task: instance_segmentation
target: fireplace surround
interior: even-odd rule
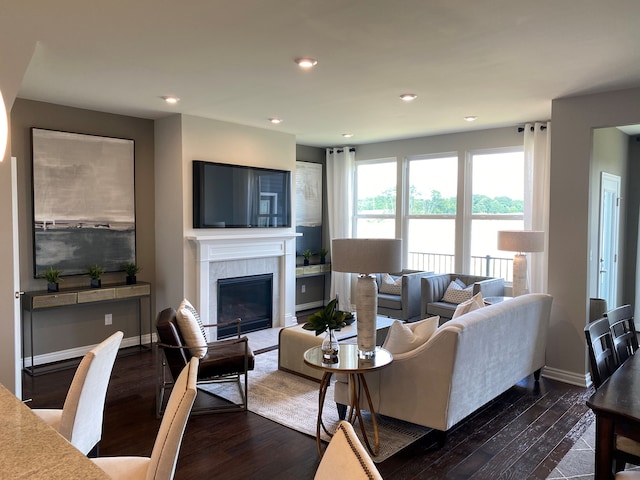
[[[273,327],[284,327],[296,324],[295,309],[295,238],[300,235],[290,230],[275,231],[271,230],[266,232],[262,231],[242,233],[227,233],[187,236],[187,240],[196,246],[196,284],[198,291],[198,297],[195,303],[204,322],[209,324],[216,323],[218,307],[217,303],[218,279],[273,273],[272,289],[273,293]],[[209,338],[217,338],[216,328],[209,328]]]

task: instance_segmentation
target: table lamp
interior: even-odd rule
[[[523,230],[517,231],[512,230],[508,231],[498,231],[498,250],[517,252],[514,258],[513,265],[513,297],[529,293],[528,286],[527,261],[525,253],[532,252],[540,252],[544,250],[544,231],[527,231]]]
[[[391,273],[400,271],[402,267],[402,244],[400,239],[373,239],[345,238],[332,240],[332,270],[340,272],[355,273],[359,274],[356,286],[356,318],[358,351],[361,358],[370,358],[375,356],[377,307],[377,297],[378,291],[375,279],[371,273]]]

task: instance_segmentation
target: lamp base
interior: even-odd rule
[[[377,285],[374,276],[364,275],[359,275],[356,285],[356,315],[357,337],[358,350],[360,358],[371,358],[375,356],[376,340],[377,299]]]
[[[529,293],[528,284],[527,261],[526,254],[518,254],[514,256],[513,267],[513,286],[512,288],[514,297]]]

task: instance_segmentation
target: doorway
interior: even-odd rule
[[[614,308],[617,304],[618,247],[619,239],[620,193],[621,180],[619,176],[603,172],[601,174],[600,196],[598,262],[598,297],[605,299],[609,308]]]

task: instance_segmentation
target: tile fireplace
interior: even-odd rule
[[[196,279],[198,291],[198,297],[195,303],[205,323],[218,323],[218,284],[220,279],[230,279],[239,277],[272,274],[272,327],[284,327],[296,324],[295,309],[295,238],[300,235],[288,230],[275,232],[271,229],[267,232],[231,233],[225,231],[218,234],[197,235],[186,238],[196,246]],[[209,338],[217,338],[218,334],[215,328],[210,328]]]

